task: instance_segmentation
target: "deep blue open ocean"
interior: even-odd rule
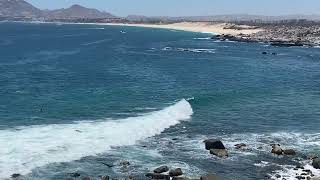
[[[97,179],[101,176],[108,175],[121,178],[132,175],[139,179],[144,179],[144,174],[161,165],[181,167],[187,177],[196,177],[209,172],[216,173],[224,180],[243,180],[267,179],[278,174],[288,179],[296,177],[293,169],[297,163],[303,163],[308,153],[320,151],[320,48],[277,48],[261,43],[222,42],[212,39],[206,34],[170,30],[114,26],[48,24],[0,23],[0,179],[5,179],[16,173],[23,174],[22,179],[42,180],[53,179],[70,179],[69,173],[75,172]],[[227,158],[218,158],[211,155],[205,150],[203,141],[208,138],[220,138],[231,155]],[[298,153],[295,157],[275,156],[270,153],[272,143],[279,143],[284,148],[294,148]],[[236,143],[246,143],[250,150],[242,151],[233,148]],[[123,160],[129,161],[131,165],[125,168],[118,165]],[[263,50],[269,54],[263,55]]]

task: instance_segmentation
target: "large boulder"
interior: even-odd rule
[[[320,169],[320,159],[318,158],[314,159],[313,158],[312,166],[317,169]]]
[[[228,155],[228,151],[225,149],[210,149],[210,154],[212,154],[219,157],[227,157]]]
[[[293,155],[291,156],[295,155],[296,155],[296,154],[295,150],[291,149],[287,149],[283,151],[283,154],[288,155]]]
[[[145,176],[150,179],[165,180],[170,180],[170,176],[168,175],[156,173],[147,173]]]
[[[279,144],[273,144],[271,145],[272,147],[271,153],[278,155],[282,155],[283,154],[283,150],[281,148]]]
[[[181,176],[183,173],[181,169],[182,168],[175,168],[177,169],[173,169],[169,171],[169,176],[173,177],[177,176]]]
[[[217,175],[213,174],[209,174],[201,176],[200,180],[219,180],[219,177]]]
[[[161,166],[159,167],[155,169],[154,168],[154,173],[163,173],[169,171],[169,170],[168,166]]]
[[[225,147],[221,141],[217,139],[209,139],[204,141],[206,150],[215,149],[225,149]]]

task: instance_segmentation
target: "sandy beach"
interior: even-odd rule
[[[240,26],[242,30],[238,29],[233,29],[225,28],[231,25],[230,24],[222,23],[217,23],[211,24],[213,23],[197,22],[180,22],[182,23],[164,24],[134,24],[114,23],[108,23],[107,25],[131,26],[138,27],[159,28],[176,30],[180,30],[194,32],[206,33],[215,34],[228,34],[232,35],[247,34],[253,34],[258,32],[263,31],[263,29],[257,28],[258,29],[253,29],[249,26]]]

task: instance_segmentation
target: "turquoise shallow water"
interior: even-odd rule
[[[189,177],[208,172],[216,172],[225,179],[264,179],[266,174],[282,173],[287,176],[291,176],[290,165],[294,165],[309,152],[319,151],[320,142],[320,109],[320,51],[316,48],[274,48],[261,43],[253,43],[221,42],[205,38],[210,35],[168,30],[113,26],[41,24],[0,23],[0,32],[0,179],[5,178],[14,173],[24,174],[26,179],[67,179],[70,172],[77,172],[94,177],[107,174],[119,177],[133,175],[142,179],[144,173],[153,168],[162,164],[167,164],[173,167],[182,167]],[[221,138],[230,151],[230,158],[220,159],[210,156],[204,149],[202,141],[210,137]],[[297,158],[276,157],[269,154],[270,143],[280,143],[285,147],[297,149],[298,153]],[[234,149],[233,145],[240,142],[246,142],[253,151],[241,152]],[[117,166],[121,160],[128,160],[133,164],[125,170]],[[278,55],[262,55],[261,51],[276,52]],[[115,164],[112,168],[105,167],[104,163]]]

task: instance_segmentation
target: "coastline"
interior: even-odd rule
[[[87,25],[110,26],[116,26],[139,27],[148,28],[161,29],[176,30],[181,31],[185,31],[199,33],[204,33],[214,35],[220,35],[225,34],[233,36],[246,35],[251,35],[257,33],[262,32],[266,29],[260,28],[256,28],[252,26],[242,25],[237,25],[238,28],[233,28],[234,24],[228,23],[217,23],[195,22],[186,22],[166,24],[156,24],[134,23],[84,23],[62,22],[51,22],[33,21],[29,22],[21,21],[13,21],[16,22],[30,23],[39,24],[62,24],[60,25],[68,24],[81,25],[79,24]]]
[[[195,22],[180,22],[182,23],[162,24],[139,24],[135,23],[131,24],[121,23],[104,23],[103,25],[122,26],[138,27],[153,28],[165,29],[176,30],[186,31],[193,32],[202,33],[206,33],[214,35],[221,34],[227,34],[235,36],[238,35],[243,34],[248,35],[260,32],[264,30],[265,29],[259,28],[252,28],[249,26],[242,26],[243,29],[236,29],[226,28],[231,24],[225,23],[215,23]]]

